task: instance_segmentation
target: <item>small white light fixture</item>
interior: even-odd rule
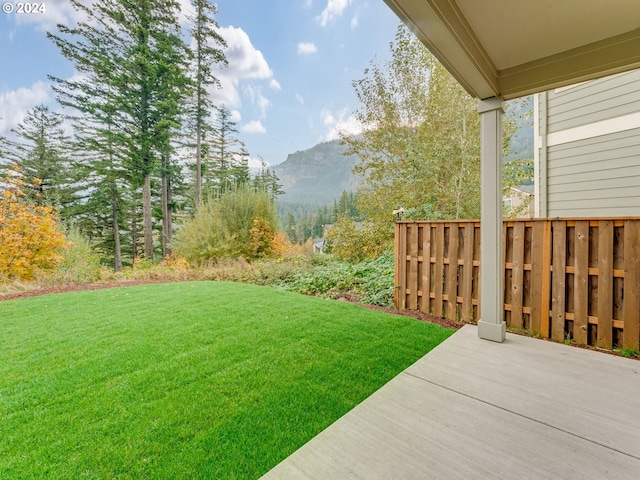
[[[405,209],[402,207],[399,208],[394,210],[393,210],[392,214],[396,216],[396,220],[401,220],[404,213],[405,213]]]

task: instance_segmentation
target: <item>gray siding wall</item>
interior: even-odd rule
[[[548,133],[555,132],[621,116],[640,111],[640,70],[628,72],[585,83],[566,89],[562,89],[558,92],[552,91],[547,93],[548,122],[547,123]]]
[[[640,112],[640,70],[585,83],[565,90],[548,92],[538,96],[538,113],[536,133],[540,136],[538,153],[539,211],[540,216],[559,217],[640,216],[640,127],[599,135],[595,133],[587,138],[561,143],[547,144],[547,134],[560,134],[567,130]]]
[[[548,217],[634,216],[640,215],[640,128],[551,147],[548,150],[547,189]]]

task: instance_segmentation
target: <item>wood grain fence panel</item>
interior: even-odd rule
[[[511,327],[527,329],[558,341],[563,341],[567,332],[571,333],[575,342],[610,349],[615,346],[637,350],[640,346],[640,217],[627,219],[509,220],[503,230],[505,282],[505,311]],[[416,308],[431,314],[470,322],[479,318],[479,237],[480,223],[467,221],[437,222],[399,222],[396,226],[396,262],[394,273],[397,288],[394,302],[399,309]]]
[[[523,298],[524,276],[524,268],[525,222],[515,222],[513,229],[512,266],[511,303],[511,326],[520,329],[523,327]]]
[[[510,327],[510,307],[505,304],[504,300],[509,297],[509,292],[505,291],[507,276],[506,268],[508,244],[507,238],[508,223],[503,221],[502,226],[501,243],[502,241],[502,272],[501,270],[502,284],[497,288],[501,288],[503,301],[502,314],[502,320]],[[510,272],[508,272],[510,279]]]
[[[503,257],[502,262],[503,267],[502,272],[502,280],[503,286],[502,290],[503,296],[503,319],[509,327],[512,325],[511,317],[512,303],[511,295],[512,287],[512,269],[513,237],[513,222],[503,222],[502,229],[502,243],[503,247],[502,252]]]
[[[556,341],[563,341],[565,333],[565,312],[566,290],[566,276],[565,272],[566,264],[566,222],[560,221],[553,221],[553,265],[552,286],[552,312],[551,335],[552,339]]]
[[[574,318],[573,339],[576,343],[583,344],[587,344],[588,338],[588,295],[589,291],[588,278],[589,250],[589,221],[576,221],[575,226],[575,238],[574,243],[575,247],[574,262],[575,269],[574,276]]]
[[[418,236],[418,227],[417,223],[412,225],[408,225],[408,239],[409,263],[408,278],[407,280],[409,288],[409,293],[407,305],[408,309],[416,310],[418,306]]]
[[[544,229],[545,225],[542,221],[533,222],[532,229],[531,252],[531,264],[532,268],[531,275],[531,308],[530,329],[535,332],[541,332],[541,321],[544,311],[542,307],[543,265],[543,249]]]
[[[464,228],[463,237],[463,261],[461,275],[462,288],[461,289],[462,302],[461,313],[461,320],[465,322],[471,321],[473,317],[473,293],[472,289],[473,275],[473,263],[474,235],[475,227],[473,223],[467,223],[462,227]]]
[[[640,220],[628,220],[625,222],[624,239],[624,264],[625,268],[623,317],[624,325],[623,341],[622,348],[636,351],[640,350]]]
[[[443,293],[444,261],[444,246],[445,240],[444,236],[445,224],[441,223],[437,223],[435,230],[435,241],[436,245],[435,256],[435,263],[433,283],[435,296],[433,304],[433,314],[440,317],[443,317]]]
[[[396,233],[398,238],[396,240],[397,249],[396,250],[395,269],[397,272],[398,279],[396,283],[396,308],[403,310],[406,308],[406,291],[407,285],[406,278],[406,255],[407,241],[406,234],[407,224],[401,223],[397,223]]]
[[[597,306],[598,323],[597,332],[597,346],[601,348],[612,349],[612,345],[613,333],[612,329],[613,301],[613,222],[608,220],[603,220],[599,222],[598,233],[598,288],[597,293],[598,297]]]
[[[480,232],[480,226],[478,223],[474,228],[474,255],[473,278],[473,315],[474,319],[480,319],[480,306],[479,304],[480,292],[480,241],[481,237]]]
[[[540,328],[539,332],[543,338],[550,338],[550,317],[549,313],[551,298],[551,268],[552,246],[552,226],[550,221],[543,222],[542,243],[542,271],[540,288],[541,290],[541,307]]]
[[[422,248],[423,256],[423,263],[421,283],[421,289],[422,293],[420,309],[423,312],[431,314],[431,300],[430,296],[431,292],[431,258],[432,254],[431,231],[431,224],[425,224],[423,232],[423,244]]]
[[[449,227],[448,258],[449,263],[448,268],[448,272],[446,284],[447,302],[447,318],[453,319],[457,319],[457,297],[458,275],[458,264],[459,230],[457,222],[452,222]]]

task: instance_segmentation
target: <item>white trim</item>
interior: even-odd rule
[[[552,133],[547,134],[547,145],[548,147],[577,141],[604,135],[612,134],[637,128],[640,128],[640,112],[635,113],[613,118]]]
[[[574,84],[562,87],[556,88],[554,91],[554,93],[558,94],[563,92],[574,88],[582,85],[589,82],[583,81],[585,82],[581,82]]]
[[[542,147],[542,139],[540,129],[540,111],[539,98],[540,94],[534,94],[534,217],[540,217],[540,180],[541,182],[540,173],[540,150]]]

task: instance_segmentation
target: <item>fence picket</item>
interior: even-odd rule
[[[433,314],[440,317],[444,316],[443,311],[443,289],[444,267],[444,237],[445,223],[437,223],[435,232],[436,236],[435,267],[434,280],[435,298],[433,304]]]
[[[629,220],[625,222],[624,231],[624,256],[625,274],[623,296],[624,300],[623,311],[624,321],[623,348],[637,351],[640,350],[640,220]]]
[[[511,326],[520,329],[523,327],[523,298],[524,276],[524,248],[525,226],[524,222],[515,222],[513,229],[512,267],[511,298]]]
[[[566,275],[565,271],[566,267],[566,222],[558,221],[553,221],[553,258],[552,265],[553,269],[552,284],[552,309],[551,336],[554,341],[561,341],[564,339],[565,315]]]
[[[447,318],[457,319],[457,295],[458,277],[457,273],[458,261],[459,232],[458,223],[452,222],[449,227],[448,258],[448,273],[446,281],[447,305]]]
[[[598,317],[597,340],[597,346],[606,349],[612,349],[612,337],[613,291],[613,222],[608,220],[604,220],[599,222],[598,245],[598,286],[597,313]]]
[[[421,289],[422,293],[420,310],[429,314],[431,314],[431,300],[430,296],[431,288],[431,230],[431,226],[428,224],[423,226],[423,245],[422,249],[423,253],[423,263],[422,268]]]
[[[408,244],[409,256],[409,273],[408,271],[409,279],[409,293],[408,297],[407,308],[414,310],[418,309],[418,247],[419,249],[418,240],[418,226],[414,224],[408,230],[408,234],[409,240]]]
[[[473,260],[474,238],[474,224],[470,222],[463,225],[463,240],[464,246],[461,272],[462,284],[461,293],[462,299],[461,320],[465,322],[471,321],[473,317],[472,286],[473,276]]]
[[[588,274],[589,252],[589,221],[576,221],[575,226],[575,252],[574,265],[575,269],[574,276],[574,310],[573,339],[576,343],[583,344],[587,344],[588,340]]]

